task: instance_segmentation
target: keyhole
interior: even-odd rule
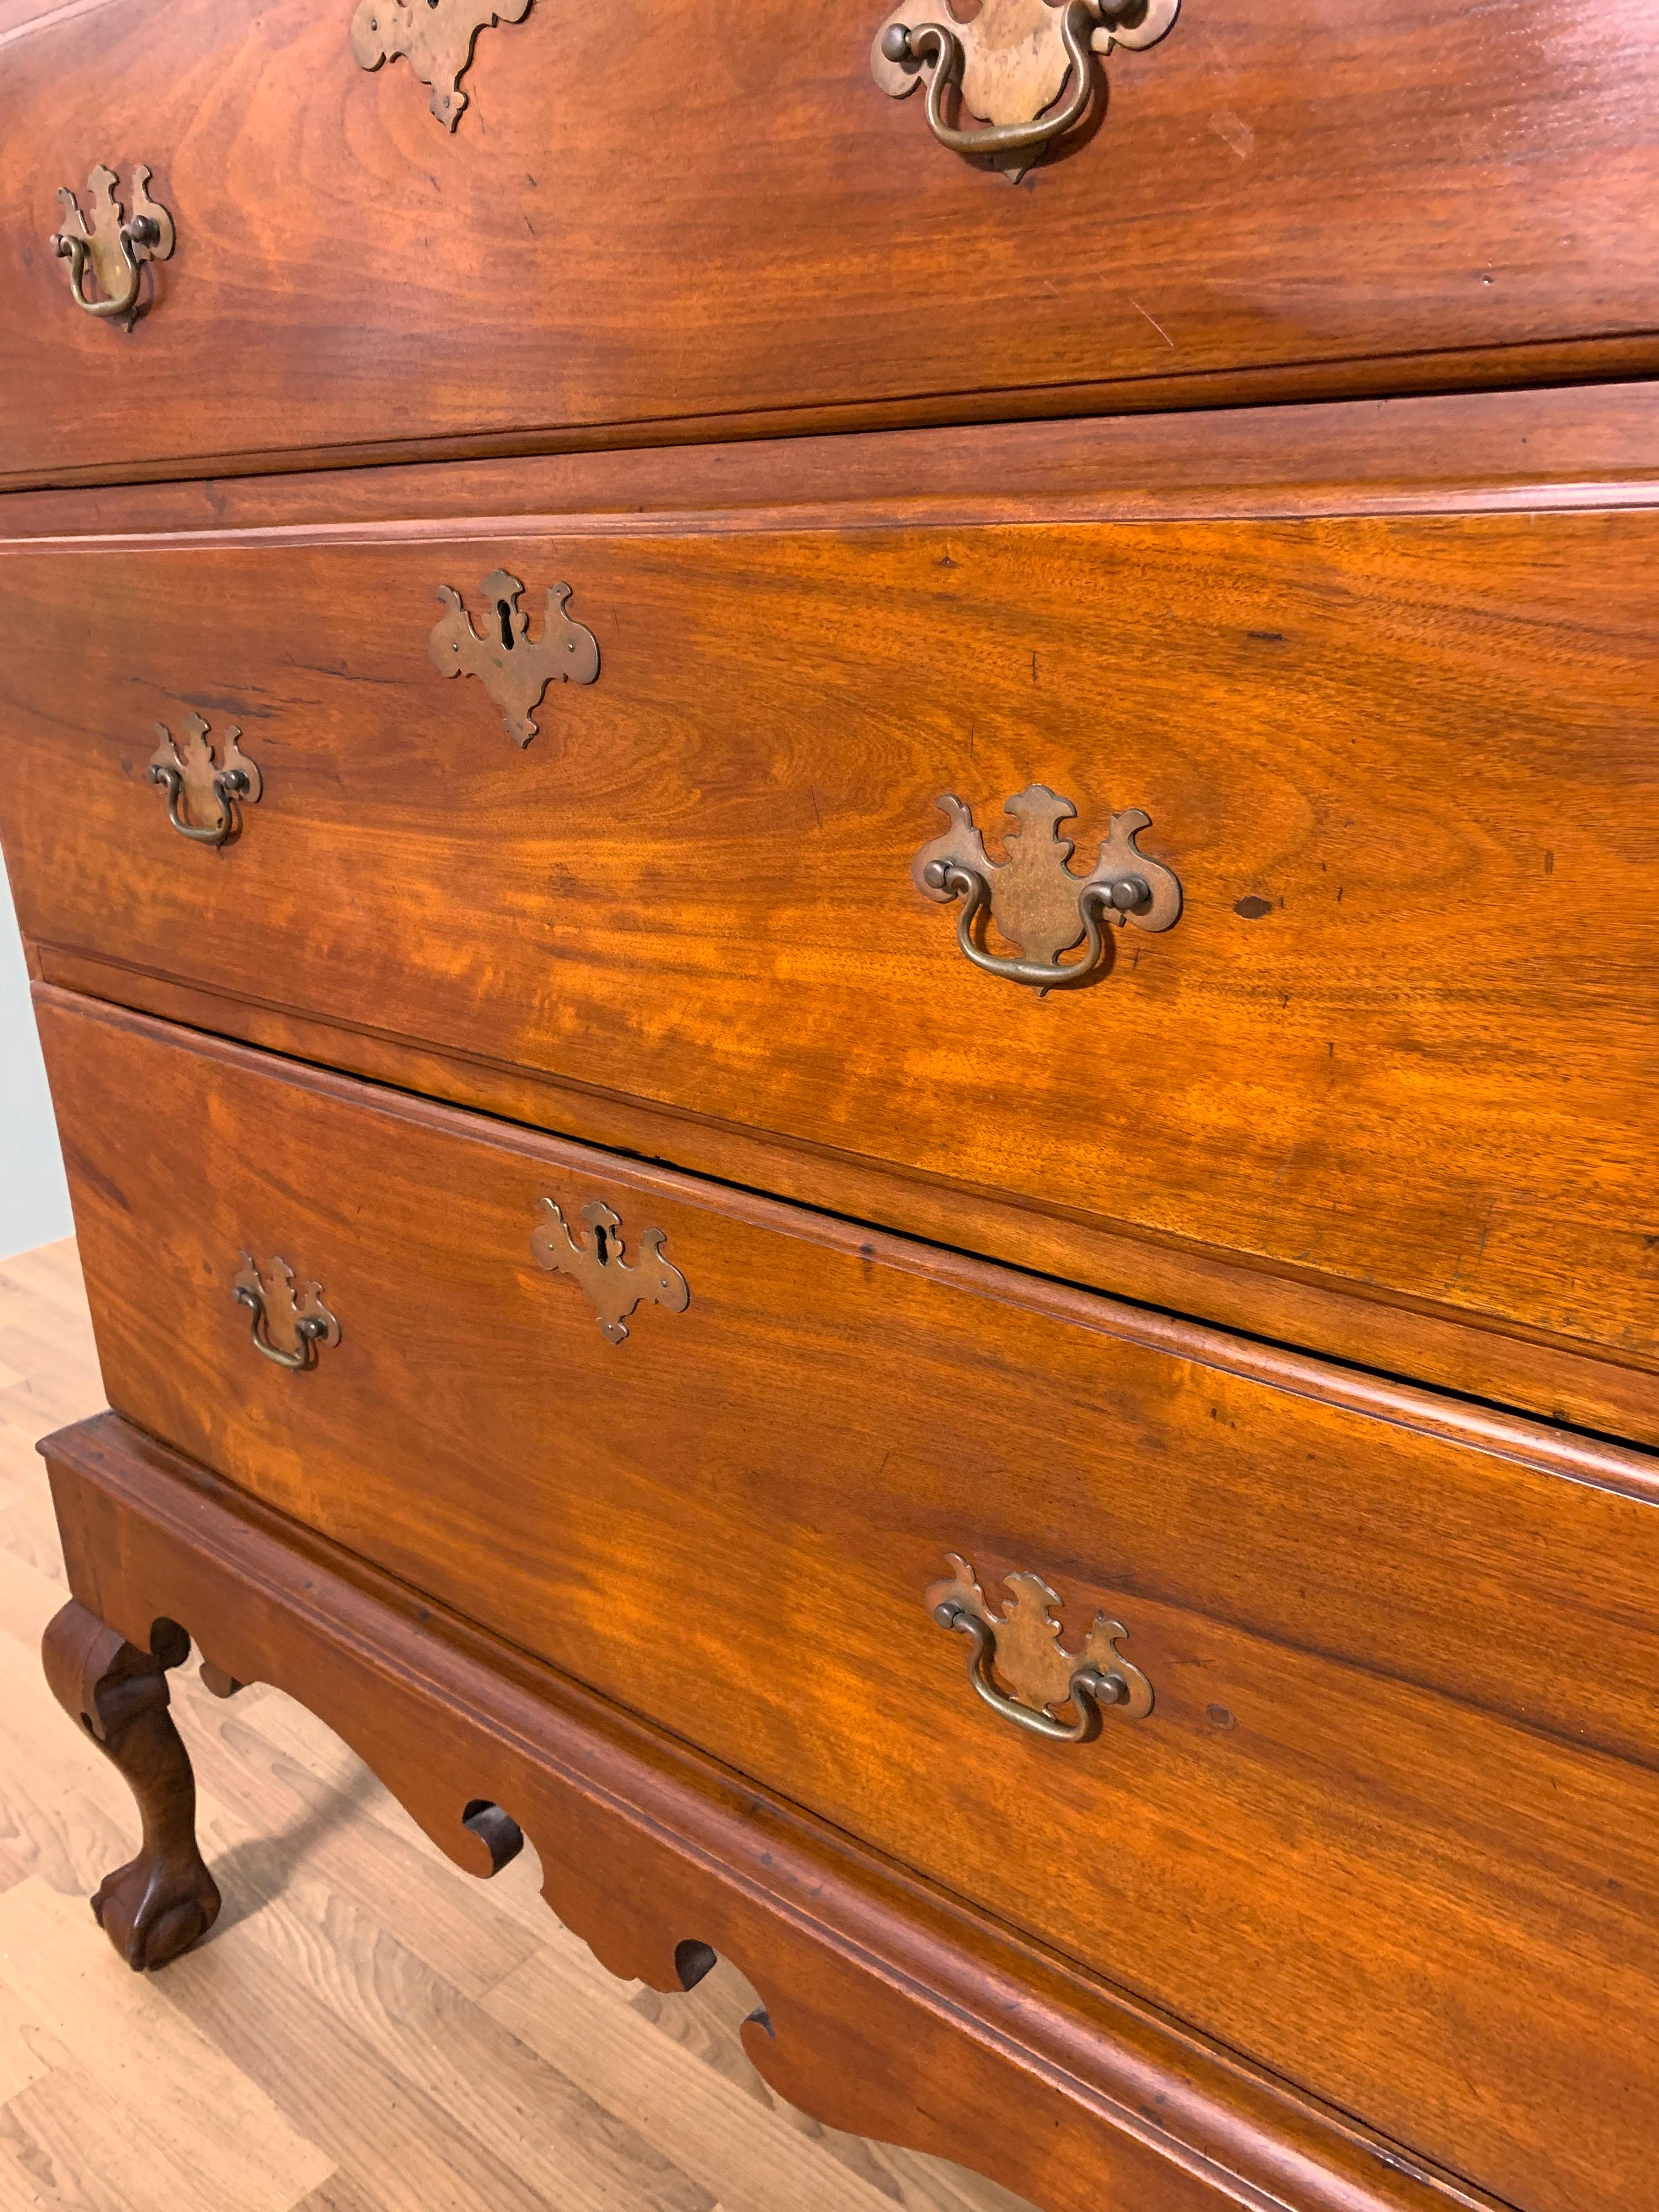
[[[514,640],[511,623],[511,611],[509,603],[504,599],[498,601],[498,611],[501,625],[501,641],[504,649],[510,651],[514,648]]]
[[[608,1264],[609,1255],[607,1231],[603,1224],[596,1224],[595,1231],[597,1259],[601,1266]]]

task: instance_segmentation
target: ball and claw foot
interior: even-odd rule
[[[143,1829],[138,1856],[107,1876],[92,1900],[93,1912],[119,1955],[137,1972],[158,1968],[189,1948],[211,1928],[220,1909],[220,1893],[199,1854],[195,1836],[195,1788],[189,1757],[171,1719],[166,1668],[182,1663],[189,1650],[189,1638],[172,1623],[160,1626],[155,1652],[141,1650],[77,1602],[70,1601],[49,1625],[43,1644],[43,1663],[53,1695],[124,1775],[137,1801]]]
[[[193,1846],[187,1861],[149,1860],[143,1854],[106,1876],[91,1900],[93,1914],[117,1951],[135,1972],[158,1969],[192,1947],[212,1927],[221,1907],[220,1893]]]

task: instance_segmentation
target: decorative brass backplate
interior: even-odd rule
[[[1081,122],[1095,98],[1094,56],[1105,57],[1115,45],[1138,49],[1151,46],[1167,33],[1176,20],[1181,0],[984,0],[970,21],[960,21],[955,0],[927,0],[897,7],[875,35],[871,60],[876,83],[893,98],[903,98],[925,83],[927,120],[937,139],[950,150],[988,159],[1016,182],[1047,146]],[[948,118],[952,103],[982,118],[985,129],[966,131]]]
[[[243,1267],[233,1282],[233,1297],[252,1313],[252,1340],[256,1350],[270,1362],[294,1371],[314,1367],[320,1347],[336,1346],[340,1340],[339,1322],[323,1302],[319,1283],[296,1281],[293,1270],[278,1256],[262,1272],[251,1254],[243,1253]]]
[[[532,717],[549,684],[556,680],[591,685],[599,672],[599,647],[592,633],[565,614],[572,587],[561,581],[548,590],[541,637],[533,642],[529,636],[529,617],[519,604],[526,586],[504,569],[486,576],[482,586],[487,608],[483,636],[477,635],[459,592],[441,585],[436,593],[447,611],[430,633],[429,652],[440,674],[478,676],[495,702],[503,709],[506,728],[522,748],[537,735],[538,725]]]
[[[140,163],[132,169],[132,213],[125,218],[116,193],[118,173],[100,163],[88,178],[88,211],[83,212],[72,189],[61,187],[57,195],[64,212],[64,224],[49,240],[54,252],[70,262],[69,280],[75,302],[93,315],[107,318],[128,317],[136,310],[144,263],[169,259],[176,242],[172,215],[148,193],[151,168]],[[85,273],[89,263],[100,297],[89,297],[85,286]]]
[[[240,728],[227,725],[216,755],[207,721],[193,712],[185,719],[183,744],[176,742],[164,723],[155,725],[161,741],[149,764],[149,779],[167,792],[169,819],[176,831],[191,841],[221,847],[240,830],[241,806],[258,804],[263,792],[263,779],[258,765],[240,750]]]
[[[976,1693],[996,1712],[1030,1731],[1058,1741],[1085,1741],[1097,1731],[1101,1708],[1109,1709],[1132,1718],[1145,1717],[1153,1708],[1153,1691],[1146,1678],[1115,1647],[1128,1632],[1100,1612],[1078,1653],[1061,1647],[1058,1595],[1034,1572],[1012,1572],[1004,1579],[1013,1596],[1000,1614],[989,1606],[969,1565],[957,1554],[946,1554],[953,1574],[927,1589],[923,1601],[939,1625],[966,1634],[970,1639],[969,1676]],[[1077,1717],[1071,1723],[1056,1718],[1056,1710],[1070,1702]]]
[[[469,67],[477,32],[497,23],[516,24],[526,15],[532,0],[362,0],[351,21],[350,40],[354,58],[365,70],[376,71],[387,59],[406,56],[416,77],[431,88],[430,111],[453,133],[468,101],[459,83]]]
[[[531,1253],[541,1268],[569,1275],[583,1287],[594,1306],[605,1336],[613,1344],[621,1344],[629,1334],[623,1322],[643,1302],[653,1303],[672,1313],[686,1310],[690,1289],[683,1275],[663,1255],[665,1231],[647,1227],[639,1235],[642,1258],[636,1266],[625,1261],[619,1217],[601,1200],[590,1201],[580,1212],[589,1232],[580,1243],[572,1235],[561,1206],[549,1196],[541,1201],[547,1217],[531,1236]]]
[[[926,897],[941,903],[962,898],[957,939],[965,955],[986,972],[1047,991],[1082,985],[1100,971],[1107,953],[1102,922],[1106,916],[1152,933],[1168,930],[1180,916],[1182,886],[1170,869],[1139,853],[1135,838],[1152,821],[1138,808],[1113,815],[1094,870],[1080,878],[1067,866],[1074,842],[1059,835],[1059,824],[1077,815],[1072,801],[1036,783],[1006,803],[1005,811],[1019,826],[1005,836],[1006,860],[992,862],[968,806],[955,796],[943,794],[936,802],[952,826],[916,854],[912,878]],[[1021,950],[1018,959],[986,951],[976,928],[988,909],[1004,939]],[[1061,965],[1058,955],[1087,940],[1084,958]]]

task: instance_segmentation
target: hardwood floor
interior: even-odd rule
[[[226,1899],[210,1942],[154,1978],[132,1975],[94,1929],[85,1900],[103,1873],[131,1851],[137,1820],[121,1779],[67,1724],[46,1688],[36,1652],[41,1630],[65,1593],[37,1437],[104,1403],[73,1244],[64,1242],[0,1265],[0,2209],[63,2206],[82,2212],[1021,2212],[1014,2197],[939,2161],[835,2134],[777,2102],[746,2062],[736,2031],[756,1998],[725,1961],[690,1996],[665,1996],[612,1980],[542,1904],[533,1850],[486,1885],[450,1866],[339,1739],[280,1692],[257,1686],[227,1705],[208,1696],[188,1668],[173,1676],[175,1710],[197,1766],[202,1843]]]

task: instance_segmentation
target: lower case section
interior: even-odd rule
[[[1495,2210],[1487,2199],[1059,1961],[827,1828],[261,1507],[109,1415],[45,1443],[74,1598],[47,1631],[45,1662],[56,1695],[128,1777],[143,1819],[142,1850],[100,1888],[94,1911],[118,1951],[136,1968],[162,1965],[211,1927],[220,1899],[195,1847],[191,1771],[168,1712],[165,1674],[197,1642],[208,1684],[223,1695],[253,1680],[276,1684],[325,1719],[375,1771],[443,1850],[475,1874],[496,1871],[526,1832],[540,1851],[548,1903],[613,1972],[664,1990],[690,1985],[716,1953],[732,1957],[763,1995],[744,2034],[750,2057],[776,2091],[830,2124],[966,2162],[1052,2212],[1193,2212],[1228,2204],[1289,2212],[1421,2212],[1453,2206]]]

